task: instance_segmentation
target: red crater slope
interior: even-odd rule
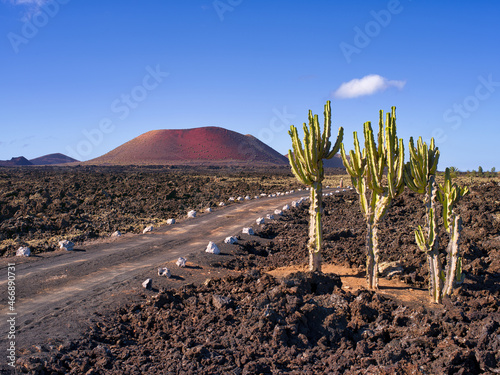
[[[110,165],[231,165],[237,164],[252,165],[288,165],[288,159],[256,138],[250,135],[243,135],[239,133],[218,127],[201,127],[190,129],[164,130],[155,130],[145,133],[114,149],[103,156],[90,160],[87,164]]]

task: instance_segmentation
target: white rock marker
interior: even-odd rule
[[[209,207],[205,209],[205,212],[210,213],[212,212],[212,208]]]
[[[274,220],[274,215],[272,214],[268,214],[267,213],[266,218],[270,220]]]
[[[187,215],[189,219],[190,218],[195,218],[197,213],[195,210],[190,210],[192,211],[189,211]]]
[[[225,206],[225,203],[224,202],[220,202],[219,205],[221,207]]]
[[[154,227],[151,225],[149,226],[148,226],[143,230],[143,234],[147,233],[152,231]]]
[[[231,237],[226,237],[224,241],[224,243],[229,244],[237,244],[238,242],[237,238],[233,236],[229,236]]]
[[[256,219],[256,223],[259,225],[263,224],[265,223],[265,219],[262,217],[260,217]]]
[[[150,290],[152,289],[152,279],[150,278],[146,279],[142,284],[143,288]]]
[[[158,269],[158,275],[160,276],[164,276],[168,278],[172,277],[171,276],[171,273],[169,269],[166,267],[161,267],[159,268]]]
[[[19,256],[30,257],[31,253],[31,251],[29,247],[19,247],[16,252],[16,256]]]
[[[167,220],[167,225],[171,225],[175,224],[175,219],[172,218]]]
[[[60,250],[61,249],[63,249],[67,251],[72,251],[74,247],[74,243],[68,240],[61,240],[63,241],[59,241]]]
[[[216,244],[211,241],[210,241],[206,248],[205,252],[217,255],[220,254],[220,250],[217,246]]]
[[[274,212],[275,215],[279,215],[279,216],[283,215],[283,211],[278,209],[277,208]]]
[[[117,237],[122,236],[122,233],[120,231],[116,231],[110,236],[113,237]]]
[[[242,233],[244,234],[253,235],[255,234],[252,228],[250,227],[245,227],[242,229]]]
[[[186,266],[186,259],[182,257],[179,257],[176,263],[177,266],[183,268]]]

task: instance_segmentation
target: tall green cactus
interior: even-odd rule
[[[322,213],[322,183],[324,176],[323,159],[331,159],[338,151],[343,138],[343,127],[339,128],[337,139],[333,147],[330,141],[331,131],[331,112],[330,101],[327,101],[324,111],[324,125],[323,132],[321,132],[318,118],[318,114],[313,116],[311,109],[308,116],[309,126],[303,123],[304,135],[303,145],[299,138],[297,128],[292,124],[289,133],[292,139],[293,153],[290,149],[288,155],[292,171],[298,180],[310,187],[310,203],[309,240],[307,245],[309,253],[309,270],[315,272],[321,272],[322,225],[321,221]]]
[[[435,146],[434,140],[432,137],[429,148],[420,136],[417,142],[417,147],[414,146],[413,138],[411,137],[409,143],[409,149],[410,159],[405,168],[405,182],[409,189],[419,194],[424,194],[424,204],[426,208],[426,222],[425,231],[420,225],[415,232],[415,238],[418,246],[426,255],[430,273],[429,282],[429,292],[434,302],[441,303],[443,282],[442,277],[442,267],[439,255],[439,235],[438,231],[436,206],[438,193],[438,188],[435,177],[440,154],[439,150]]]
[[[461,219],[454,211],[454,206],[462,196],[468,193],[468,189],[459,187],[451,182],[450,169],[446,168],[444,183],[440,186],[436,183],[435,178],[440,152],[436,147],[432,138],[429,146],[419,138],[415,149],[413,138],[410,138],[409,148],[410,152],[410,160],[405,167],[405,183],[409,188],[417,193],[424,194],[424,204],[426,208],[426,223],[425,232],[420,225],[415,232],[416,242],[420,249],[426,253],[430,273],[429,282],[429,291],[434,303],[442,303],[442,298],[446,295],[450,295],[455,285],[463,281],[462,270],[462,262],[459,251],[459,239],[461,227]],[[443,224],[450,237],[447,249],[446,265],[444,270],[440,259],[439,246],[439,229],[437,223],[437,204],[438,200],[442,205]]]
[[[382,109],[379,113],[379,129],[376,144],[370,121],[364,124],[364,147],[362,152],[356,132],[354,132],[354,150],[351,150],[348,157],[342,143],[341,152],[343,163],[351,177],[352,183],[359,195],[360,203],[367,225],[366,245],[367,259],[366,270],[368,289],[378,289],[378,266],[379,260],[378,227],[379,223],[384,217],[393,199],[404,190],[403,172],[404,168],[404,150],[403,141],[396,136],[396,108],[392,107],[391,113],[387,113],[384,127],[384,114]]]

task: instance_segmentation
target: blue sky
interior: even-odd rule
[[[451,0],[438,1],[410,0],[373,1],[215,0],[82,1],[76,0],[0,0],[0,160],[22,155],[30,159],[57,151],[82,160],[94,158],[149,130],[218,126],[257,137],[281,153],[286,153],[291,144],[287,131],[290,124],[302,126],[310,108],[322,118],[324,102],[331,100],[334,135],[340,125],[345,128],[345,148],[352,149],[352,131],[361,131],[364,121],[378,122],[378,111],[397,107],[398,135],[407,143],[410,136],[421,136],[427,141],[434,136],[441,151],[440,169],[453,165],[463,170],[500,168],[499,137],[500,119],[500,2]]]

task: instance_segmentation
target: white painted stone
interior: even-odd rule
[[[255,234],[252,228],[250,227],[245,227],[242,229],[242,233],[244,234],[253,235]]]
[[[274,212],[275,215],[281,215],[279,216],[283,215],[283,211],[278,209],[277,208]]]
[[[152,279],[150,278],[146,279],[142,284],[143,288],[151,290],[152,288]]]
[[[74,243],[68,240],[61,240],[63,241],[59,241],[59,245],[60,249],[62,249],[68,251],[72,251],[74,247]]]
[[[120,231],[116,231],[110,236],[113,237],[117,237],[122,236],[122,233]]]
[[[224,243],[229,244],[236,244],[238,243],[238,239],[236,237],[232,236],[228,237],[226,237],[224,241]]]
[[[259,225],[264,224],[265,222],[264,218],[262,217],[260,217],[256,219],[256,223]]]
[[[163,276],[169,278],[171,277],[171,273],[169,269],[166,267],[161,267],[159,268],[158,269],[158,276]]]
[[[225,206],[225,203],[224,202],[220,202],[219,205],[221,207]]]
[[[205,252],[215,254],[217,255],[220,254],[220,250],[216,244],[211,241],[210,241],[206,248]]]
[[[16,252],[16,256],[20,256],[29,257],[31,256],[31,251],[29,247],[19,247]]]
[[[266,218],[270,220],[274,220],[274,215],[272,214],[268,214],[267,213]]]
[[[190,210],[192,211],[189,211],[187,215],[189,219],[190,218],[195,218],[197,213],[195,210]]]
[[[149,226],[148,226],[143,230],[143,234],[147,233],[152,231],[154,227],[151,225]]]
[[[283,206],[282,210],[285,211],[289,210],[290,208],[291,207],[287,204]]]
[[[171,225],[175,224],[175,219],[172,218],[167,220],[167,225]]]
[[[205,212],[210,213],[212,212],[212,208],[209,207],[205,209]]]
[[[176,263],[177,266],[183,268],[186,266],[186,259],[182,257],[179,257]]]

